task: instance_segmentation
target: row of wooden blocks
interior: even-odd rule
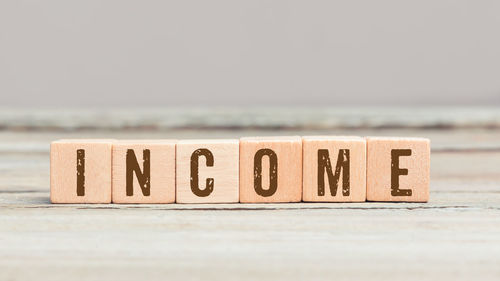
[[[188,140],[62,140],[51,142],[51,203],[237,203],[318,202],[354,202],[375,201],[408,202],[427,202],[429,198],[430,164],[430,143],[428,139],[418,138],[314,136],[297,137],[247,137],[238,139]]]

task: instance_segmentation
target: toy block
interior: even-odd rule
[[[112,146],[113,140],[82,139],[62,140],[51,142],[50,163],[50,198],[52,203],[111,203],[111,176]]]
[[[112,193],[112,202],[115,203],[175,203],[175,176],[176,140],[124,140],[115,142],[113,145]]]
[[[240,139],[240,202],[245,203],[266,203],[289,202],[300,202],[302,197],[302,139],[296,135],[291,137],[246,137]]]
[[[303,201],[308,202],[362,202],[366,201],[366,139],[359,137],[319,136],[306,136],[302,138],[303,142]]]
[[[177,181],[176,186],[176,203],[237,203],[239,200],[239,141],[236,139],[221,139],[219,140],[182,140],[177,143],[176,177]]]
[[[415,202],[427,202],[429,198],[430,166],[430,143],[429,139],[414,138],[367,137],[367,201]]]

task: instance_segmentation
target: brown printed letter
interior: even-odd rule
[[[83,149],[78,149],[77,152],[77,196],[84,196],[85,194],[85,150]]]
[[[264,197],[269,197],[273,195],[277,191],[278,179],[277,175],[278,165],[277,155],[273,150],[269,149],[261,149],[256,152],[254,159],[254,187],[257,194]],[[266,190],[262,188],[262,159],[266,154],[269,158],[269,180],[270,178],[269,188]]]
[[[143,149],[143,171],[141,172],[135,153],[133,149],[128,149],[126,155],[126,196],[133,196],[133,173],[135,172],[137,178],[144,196],[150,196],[150,149]]]
[[[399,175],[408,175],[408,169],[399,169],[399,156],[411,156],[412,151],[409,149],[392,149],[391,152],[391,196],[412,196],[412,189],[399,189]]]
[[[340,173],[342,169],[342,192],[343,196],[350,196],[350,149],[340,149],[338,155],[335,171],[335,175],[333,175],[332,168],[329,156],[329,151],[326,149],[318,149],[318,196],[325,196],[325,185],[324,180],[325,169],[327,174],[329,183],[330,191],[331,196],[336,196],[337,192],[338,184],[340,177]]]
[[[212,192],[214,188],[214,178],[206,178],[206,187],[202,191],[199,187],[199,156],[205,156],[206,160],[206,166],[211,168],[214,164],[214,159],[213,155],[210,150],[203,148],[202,149],[198,149],[192,153],[191,158],[191,189],[194,194],[200,197],[205,197],[209,196]]]

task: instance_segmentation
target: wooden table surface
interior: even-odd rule
[[[301,279],[438,280],[500,280],[500,129],[499,114],[496,110],[466,109],[470,114],[468,119],[455,112],[448,115],[439,110],[433,110],[424,122],[419,118],[407,127],[391,119],[399,116],[409,124],[412,119],[409,112],[394,111],[392,115],[373,110],[362,125],[353,121],[354,115],[336,117],[318,127],[302,117],[288,124],[282,114],[269,124],[248,112],[243,125],[236,112],[232,113],[233,123],[222,118],[213,125],[203,118],[188,122],[175,121],[159,126],[144,114],[134,113],[137,118],[103,115],[88,111],[56,122],[46,116],[58,116],[51,111],[9,111],[0,115],[0,251],[0,280],[138,280],[157,279],[206,280],[297,280]],[[429,203],[299,203],[295,204],[107,205],[50,205],[49,200],[49,142],[61,138],[99,137],[114,138],[219,138],[255,135],[314,135],[318,134],[419,136],[430,138],[432,142],[431,169],[431,194]],[[102,119],[101,126],[88,126],[93,119]],[[387,116],[375,122],[371,117]]]

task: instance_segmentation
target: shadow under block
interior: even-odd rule
[[[176,140],[124,140],[113,143],[112,198],[113,203],[175,203],[175,168]]]
[[[176,198],[176,203],[235,203],[239,202],[239,141],[236,139],[223,139],[219,140],[182,140],[177,143],[177,154],[176,167],[177,171]]]
[[[359,137],[317,136],[303,136],[303,201],[308,202],[362,202],[366,201],[366,139]]]
[[[240,139],[240,202],[245,203],[266,203],[289,202],[300,202],[302,198],[302,139],[296,135],[292,137],[249,137]]]
[[[377,137],[367,137],[367,201],[413,202],[427,202],[429,198],[430,166],[430,140],[421,138],[399,138]]]
[[[111,203],[111,182],[112,140],[79,140],[62,140],[51,142],[50,163],[50,198],[52,203]]]

